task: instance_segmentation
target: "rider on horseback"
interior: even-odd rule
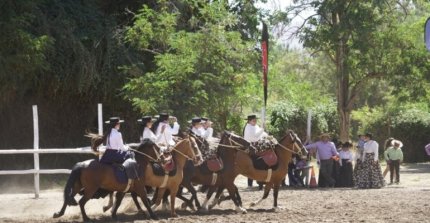
[[[111,117],[108,121],[104,122],[110,125],[107,131],[103,136],[103,140],[106,146],[106,150],[100,160],[101,163],[111,164],[114,163],[118,163],[122,164],[125,160],[132,157],[132,155],[123,142],[122,135],[119,131],[120,127],[120,123],[125,122],[118,117]]]

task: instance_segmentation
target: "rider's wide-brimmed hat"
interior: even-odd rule
[[[110,117],[112,118],[108,118],[110,119],[104,122],[107,124],[113,124],[122,123],[125,121],[123,120],[122,120],[118,117]]]
[[[159,114],[159,118],[158,119],[162,121],[168,120],[169,118],[169,114],[165,112]]]
[[[253,114],[252,115],[248,115],[247,118],[248,119],[244,119],[249,121],[251,121],[249,120],[258,119],[257,115]]]
[[[193,124],[199,123],[202,123],[202,118],[198,117],[196,117],[192,118],[192,119],[187,122]]]
[[[393,140],[392,139],[391,145],[394,146],[398,145],[399,148],[402,148],[403,147],[403,143],[399,140],[395,140],[397,139]]]
[[[137,122],[141,124],[150,122],[151,121],[153,122],[157,119],[155,119],[151,116],[143,116],[142,118],[137,120]]]

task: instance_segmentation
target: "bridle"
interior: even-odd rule
[[[232,138],[233,135],[231,133],[227,134],[230,136],[226,139],[228,139],[229,145],[221,144],[221,143],[218,145],[226,148],[234,149],[238,151],[243,151],[241,152],[249,153],[249,149],[245,149],[245,150],[239,148],[245,148],[246,146],[240,143],[239,143],[233,139]]]
[[[295,133],[294,135],[290,132],[289,131],[289,136],[292,138],[293,142],[293,149],[288,148],[285,146],[284,146],[280,143],[276,144],[283,149],[299,155],[302,156],[303,154],[300,148],[297,144],[297,139]],[[282,142],[286,136],[279,141]],[[298,152],[294,150],[295,149],[299,150],[298,151]]]

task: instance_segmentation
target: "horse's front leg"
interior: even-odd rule
[[[174,217],[178,217],[177,213],[176,215],[175,204],[176,195],[178,191],[177,187],[176,189],[171,188],[173,189],[170,189],[170,195],[171,203],[170,201],[171,205],[170,203],[171,209],[171,216]]]
[[[262,198],[255,202],[252,202],[250,206],[250,207],[254,207],[256,206],[260,203],[265,199],[267,198],[271,189],[273,185],[273,182],[269,182],[267,183],[266,184],[264,189],[264,193]]]
[[[113,205],[113,193],[112,191],[109,195],[109,200],[107,205],[103,206],[103,212],[105,212],[110,209]]]

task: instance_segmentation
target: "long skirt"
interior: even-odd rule
[[[104,154],[103,155],[100,160],[101,163],[109,164],[116,163],[122,164],[126,159],[134,157],[130,151],[116,150],[110,149],[106,149]]]
[[[340,167],[339,174],[338,186],[341,187],[353,187],[353,172],[352,163],[350,162],[346,162],[349,160],[347,159],[343,159],[342,162],[342,166]]]
[[[374,163],[374,153],[366,153],[365,155],[365,159],[362,163],[362,164],[361,168],[357,170],[357,173],[355,185],[360,188],[380,188],[384,186],[385,184],[381,169],[379,162]]]

